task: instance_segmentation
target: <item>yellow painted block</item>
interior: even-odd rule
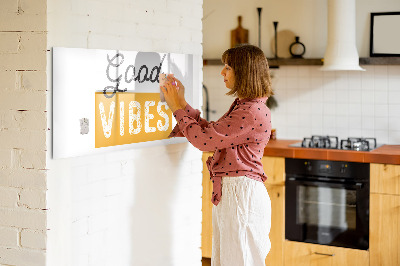
[[[95,97],[95,148],[158,140],[167,139],[172,129],[172,113],[166,103],[160,102],[160,93],[136,93],[130,92],[116,93],[112,98],[108,98],[101,92],[96,92]]]

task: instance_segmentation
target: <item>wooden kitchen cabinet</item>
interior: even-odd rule
[[[271,249],[266,259],[266,265],[283,265],[283,261],[284,225],[284,182],[285,178],[284,173],[284,165],[285,159],[281,157],[263,157],[262,161],[266,174],[268,178],[265,184],[266,187],[271,200],[272,210],[272,216],[270,237],[271,243]],[[212,254],[212,205],[211,201],[212,189],[212,184],[210,181],[210,176],[206,164],[207,158],[213,154],[210,152],[205,152],[203,155],[203,182],[202,205],[202,257],[210,258]]]
[[[371,266],[378,266],[382,265],[387,266],[396,266],[400,265],[400,196],[396,195],[389,195],[372,193],[370,197],[370,256]]]
[[[266,258],[266,266],[270,266],[283,265],[283,259],[285,228],[285,224],[284,220],[285,216],[284,209],[285,211],[285,201],[284,203],[285,195],[285,187],[281,186],[265,184],[271,201],[271,228],[269,236],[271,243],[271,248]]]
[[[378,164],[371,164],[370,178],[371,182],[370,207],[370,266],[387,265],[400,265],[400,183],[400,165]]]
[[[285,158],[281,157],[277,157],[265,156],[262,158],[262,162],[264,171],[268,178],[265,182],[265,184],[274,185],[285,185]]]
[[[284,266],[365,266],[369,265],[369,255],[368,251],[346,248],[314,244],[291,241],[285,240],[284,247],[285,245],[284,251],[285,253]]]
[[[201,239],[202,257],[211,258],[212,252],[212,207],[213,205],[211,201],[212,191],[212,183],[210,180],[210,175],[206,163],[208,157],[214,154],[210,152],[204,152],[202,156],[203,166],[203,179],[202,184],[203,188],[202,197],[202,230]]]
[[[400,195],[400,165],[382,164],[378,164],[370,163],[370,193],[380,193],[385,194]]]
[[[285,180],[285,158],[281,157],[277,157],[263,156],[262,161],[264,171],[268,177],[265,183],[271,202],[271,228],[269,236],[271,243],[271,249],[266,258],[266,266],[270,266],[283,265],[284,235],[285,237],[285,186],[284,188]]]

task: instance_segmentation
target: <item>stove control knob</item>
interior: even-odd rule
[[[312,169],[311,162],[307,161],[309,162],[305,162],[305,166],[307,171],[311,171]]]
[[[346,164],[342,164],[340,171],[341,175],[342,174],[346,173],[346,170],[348,165]]]

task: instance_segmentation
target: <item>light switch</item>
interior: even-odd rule
[[[80,133],[81,135],[88,134],[89,130],[89,119],[87,118],[81,118],[80,121]]]

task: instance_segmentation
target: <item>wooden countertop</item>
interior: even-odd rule
[[[400,145],[384,145],[378,148],[368,152],[362,151],[340,150],[310,148],[290,147],[289,145],[302,141],[300,140],[270,140],[264,151],[264,156],[271,156],[291,158],[313,159],[320,160],[349,161],[355,162],[376,163],[396,164],[400,164]]]

